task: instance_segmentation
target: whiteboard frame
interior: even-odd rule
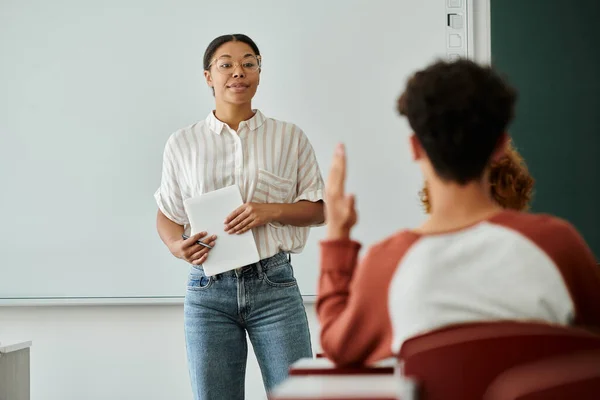
[[[0,307],[7,306],[113,306],[136,305],[174,305],[181,306],[184,302],[184,296],[153,296],[151,297],[38,297],[0,298]],[[490,0],[466,0],[467,41],[466,57],[479,62],[487,63],[491,61],[490,23],[489,8]],[[305,304],[312,304],[316,302],[317,295],[302,295]],[[479,40],[487,43],[481,43],[477,45]]]

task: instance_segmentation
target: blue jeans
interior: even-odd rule
[[[265,388],[268,392],[287,377],[289,365],[299,359],[312,356],[308,323],[302,298],[293,274],[292,266],[283,252],[258,263],[212,277],[205,276],[201,267],[191,266],[184,308],[185,331],[189,370],[195,400],[231,400],[244,399],[245,372],[247,357],[247,332],[255,352],[261,371]]]

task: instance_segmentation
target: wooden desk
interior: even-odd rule
[[[30,400],[30,353],[31,341],[25,342],[9,342],[0,344],[0,400]]]
[[[269,400],[401,400],[414,400],[415,387],[412,381],[406,380],[394,375],[375,374],[367,375],[314,375],[292,376],[274,389],[269,395]]]
[[[299,360],[290,366],[289,373],[290,376],[305,375],[358,375],[381,374],[393,375],[397,363],[397,359],[387,359],[368,367],[336,367],[334,363],[328,359],[324,358],[304,358]]]

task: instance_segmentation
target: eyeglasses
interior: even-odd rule
[[[239,66],[248,72],[253,73],[258,71],[261,67],[261,56],[248,56],[243,58],[240,62],[233,62],[230,57],[223,57],[215,59],[209,64],[209,70],[212,65],[215,65],[217,69],[220,73],[225,74],[231,75],[235,69]]]

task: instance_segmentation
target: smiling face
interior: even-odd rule
[[[213,55],[209,69],[204,71],[207,84],[214,89],[215,98],[217,102],[239,105],[250,103],[256,92],[260,79],[260,70],[258,67],[259,58],[248,44],[238,41],[231,41],[219,46]]]

